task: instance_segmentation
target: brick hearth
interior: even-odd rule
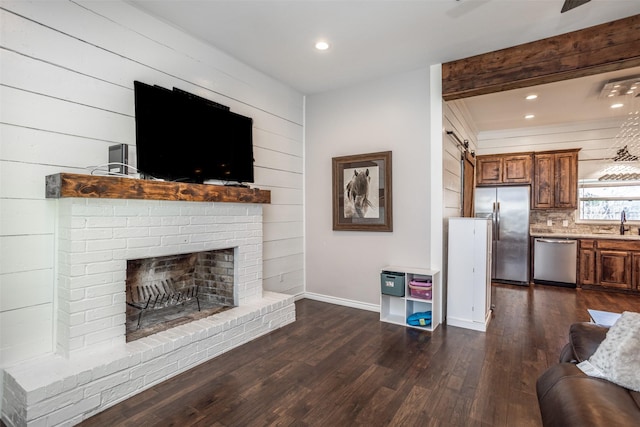
[[[75,424],[108,407],[181,372],[295,320],[295,308],[292,296],[262,291],[262,206],[258,203],[224,203],[153,200],[132,200],[84,198],[74,196],[50,201],[56,204],[57,274],[56,353],[48,356],[7,368],[4,375],[3,418],[13,425],[39,425]],[[129,343],[125,342],[125,284],[127,260],[220,249],[233,248],[236,275],[234,284],[236,307]]]

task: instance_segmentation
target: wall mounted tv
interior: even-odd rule
[[[139,172],[146,177],[175,181],[194,182],[200,183],[211,180],[221,181],[226,184],[249,183],[254,182],[253,164],[252,119],[232,112],[226,107],[195,95],[175,88],[171,90],[134,81],[137,167]]]

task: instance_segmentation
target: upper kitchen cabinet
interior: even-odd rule
[[[496,185],[523,184],[531,184],[532,153],[519,153],[517,154],[493,155],[477,156],[476,163],[476,182],[477,186]]]
[[[536,152],[533,156],[533,167],[534,171],[533,182],[533,196],[532,209],[576,209],[578,201],[577,196],[578,162],[578,154],[579,148],[574,150],[568,150],[545,152]]]

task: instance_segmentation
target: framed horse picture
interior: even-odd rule
[[[392,231],[392,180],[391,167],[392,155],[390,151],[338,157],[332,158],[333,204],[333,230],[374,231]]]

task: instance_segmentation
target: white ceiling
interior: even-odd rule
[[[492,131],[552,125],[609,119],[621,119],[629,115],[629,107],[638,105],[638,91],[634,92],[633,99],[630,95],[611,98],[599,97],[603,87],[608,81],[637,76],[640,82],[640,66],[618,71],[531,87],[472,97],[457,101],[465,104],[478,131]],[[613,103],[623,103],[626,107],[615,109],[610,108]],[[535,100],[526,100],[525,97],[531,94],[539,95]],[[525,114],[534,114],[534,119],[524,119]]]
[[[131,4],[164,21],[179,28],[305,94],[314,94],[345,87],[384,76],[476,55],[600,24],[640,13],[640,0],[593,0],[566,13],[559,13],[564,0],[348,0],[287,0],[126,0]],[[506,116],[502,110],[491,112],[483,108],[475,109],[473,100],[469,105],[480,130],[507,125],[493,118]],[[332,47],[322,53],[314,49],[314,43],[321,38],[327,40]],[[566,95],[560,102],[556,101],[553,105],[568,105]],[[512,105],[504,107],[508,113],[514,111]],[[570,93],[581,93],[572,89]]]

